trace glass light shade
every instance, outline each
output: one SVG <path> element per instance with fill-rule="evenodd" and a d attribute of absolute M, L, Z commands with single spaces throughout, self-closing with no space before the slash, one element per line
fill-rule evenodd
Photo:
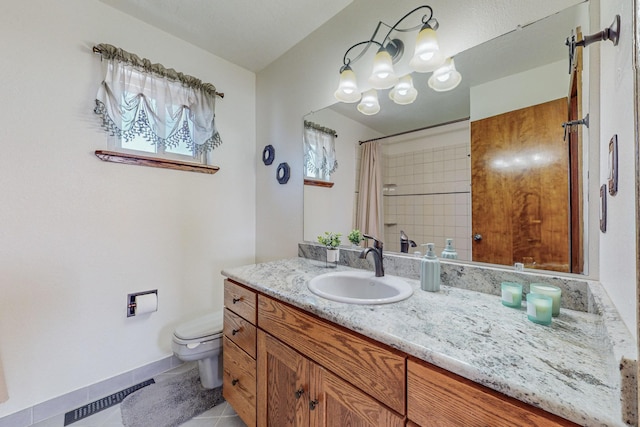
<path fill-rule="evenodd" d="M 399 79 L 399 82 L 395 86 L 389 93 L 389 98 L 396 103 L 401 105 L 405 105 L 414 102 L 417 96 L 417 91 L 414 87 L 411 75 L 405 75 Z"/>
<path fill-rule="evenodd" d="M 432 76 L 428 79 L 428 85 L 434 90 L 439 92 L 451 90 L 458 86 L 462 79 L 460 73 L 456 70 L 453 58 L 448 58 L 442 66 L 433 72 Z"/>
<path fill-rule="evenodd" d="M 435 70 L 441 66 L 445 59 L 439 49 L 436 33 L 430 26 L 425 25 L 418 34 L 415 46 L 414 54 L 409 64 L 412 69 L 418 72 L 430 72 Z"/>
<path fill-rule="evenodd" d="M 392 87 L 397 83 L 398 79 L 394 71 L 391 55 L 383 48 L 380 48 L 374 58 L 372 73 L 368 81 L 371 86 L 375 89 L 387 89 Z"/>
<path fill-rule="evenodd" d="M 355 74 L 348 65 L 340 74 L 340 79 L 338 88 L 334 94 L 335 98 L 339 101 L 347 103 L 353 103 L 359 101 L 361 97 L 361 94 L 358 90 L 357 83 Z"/>
<path fill-rule="evenodd" d="M 363 93 L 361 102 L 357 106 L 358 111 L 366 115 L 374 115 L 380 111 L 380 106 L 378 100 L 377 93 L 375 89 L 371 89 Z"/>

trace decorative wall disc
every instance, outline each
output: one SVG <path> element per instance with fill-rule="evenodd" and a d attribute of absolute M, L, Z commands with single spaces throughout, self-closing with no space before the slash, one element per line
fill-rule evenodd
<path fill-rule="evenodd" d="M 285 163 L 280 163 L 277 169 L 276 175 L 277 179 L 280 184 L 285 184 L 288 182 L 290 175 L 290 168 L 288 164 L 289 163 L 283 162 Z"/>
<path fill-rule="evenodd" d="M 275 156 L 275 150 L 273 146 L 271 145 L 267 145 L 264 149 L 262 155 L 263 161 L 265 165 L 270 165 L 273 163 Z"/>

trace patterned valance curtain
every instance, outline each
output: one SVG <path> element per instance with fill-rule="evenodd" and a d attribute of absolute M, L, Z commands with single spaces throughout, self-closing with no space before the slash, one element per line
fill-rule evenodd
<path fill-rule="evenodd" d="M 99 44 L 93 50 L 102 54 L 103 61 L 104 79 L 99 88 L 96 99 L 95 113 L 101 116 L 104 129 L 119 138 L 129 141 L 140 135 L 156 145 L 172 148 L 184 143 L 197 154 L 209 152 L 222 143 L 221 138 L 215 126 L 215 111 L 216 89 L 213 85 L 164 67 L 160 64 L 152 64 L 149 60 L 107 44 Z"/>
<path fill-rule="evenodd" d="M 304 177 L 330 181 L 330 175 L 338 169 L 338 163 L 336 158 L 335 143 L 335 138 L 338 136 L 334 130 L 320 126 L 312 122 L 304 121 Z"/>

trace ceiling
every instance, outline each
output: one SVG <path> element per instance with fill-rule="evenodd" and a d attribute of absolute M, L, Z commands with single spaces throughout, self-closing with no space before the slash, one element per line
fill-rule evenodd
<path fill-rule="evenodd" d="M 195 45 L 219 57 L 254 72 L 260 71 L 335 15 L 354 0 L 187 0 L 183 1 L 169 0 L 99 0 L 102 2 L 138 19 Z"/>

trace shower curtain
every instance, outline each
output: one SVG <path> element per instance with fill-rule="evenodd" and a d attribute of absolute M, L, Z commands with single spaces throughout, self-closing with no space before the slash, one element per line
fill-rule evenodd
<path fill-rule="evenodd" d="M 356 228 L 362 232 L 377 238 L 382 241 L 384 239 L 383 220 L 383 208 L 382 189 L 383 185 L 382 172 L 382 152 L 380 144 L 375 141 L 362 144 L 362 151 L 360 173 L 359 179 L 357 212 L 356 217 Z"/>

